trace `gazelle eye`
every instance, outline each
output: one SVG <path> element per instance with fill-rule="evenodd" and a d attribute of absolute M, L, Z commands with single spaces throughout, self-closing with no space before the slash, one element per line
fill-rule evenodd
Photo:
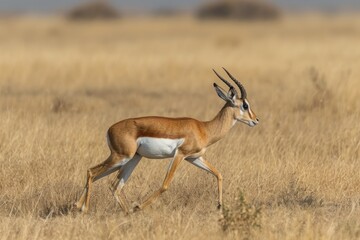
<path fill-rule="evenodd" d="M 243 105 L 243 109 L 246 110 L 248 109 L 248 106 L 244 101 Z"/>

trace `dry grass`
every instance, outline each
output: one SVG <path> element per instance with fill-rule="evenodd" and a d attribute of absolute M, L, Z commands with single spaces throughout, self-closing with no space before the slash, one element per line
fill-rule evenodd
<path fill-rule="evenodd" d="M 355 16 L 331 18 L 312 16 L 298 16 L 271 23 L 199 22 L 189 19 L 131 19 L 109 23 L 71 23 L 57 19 L 14 19 L 0 20 L 0 164 L 0 239 L 201 239 L 239 238 L 256 239 L 356 239 L 360 237 L 360 150 L 359 97 L 360 85 L 360 18 Z M 261 120 L 261 124 L 254 128 L 239 124 L 221 141 L 208 149 L 206 156 L 224 175 L 224 201 L 231 214 L 238 212 L 236 198 L 242 191 L 245 197 L 244 209 L 261 209 L 256 220 L 260 226 L 242 231 L 223 231 L 216 207 L 216 181 L 212 176 L 183 162 L 168 192 L 148 209 L 130 216 L 124 216 L 109 192 L 107 178 L 95 184 L 90 213 L 82 215 L 70 211 L 70 207 L 80 193 L 84 183 L 87 168 L 101 162 L 108 154 L 105 137 L 106 129 L 116 121 L 129 117 L 148 115 L 189 116 L 206 120 L 214 116 L 223 104 L 212 88 L 212 81 L 218 81 L 210 69 L 225 66 L 245 84 L 253 108 Z M 125 187 L 131 201 L 137 202 L 160 186 L 166 171 L 168 160 L 162 161 L 143 159 Z"/>

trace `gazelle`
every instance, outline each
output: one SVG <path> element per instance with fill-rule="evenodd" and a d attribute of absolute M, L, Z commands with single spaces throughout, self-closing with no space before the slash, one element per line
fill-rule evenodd
<path fill-rule="evenodd" d="M 108 143 L 111 153 L 109 157 L 102 163 L 87 170 L 87 180 L 82 194 L 80 198 L 75 204 L 78 209 L 85 212 L 88 210 L 92 183 L 118 170 L 116 178 L 111 184 L 110 188 L 116 200 L 125 213 L 129 213 L 129 207 L 122 189 L 124 185 L 142 157 L 153 159 L 172 158 L 162 186 L 139 205 L 134 208 L 134 210 L 142 209 L 149 205 L 162 193 L 167 190 L 180 163 L 184 160 L 212 174 L 217 178 L 218 190 L 218 207 L 220 208 L 222 204 L 222 177 L 219 171 L 207 161 L 203 157 L 207 147 L 218 141 L 238 122 L 242 122 L 252 127 L 260 122 L 252 110 L 248 101 L 245 89 L 241 83 L 237 80 L 224 68 L 225 72 L 239 88 L 241 95 L 239 95 L 237 91 L 228 81 L 223 78 L 214 70 L 215 74 L 230 88 L 227 92 L 215 83 L 213 85 L 218 96 L 226 102 L 217 115 L 211 121 L 201 121 L 190 118 L 170 118 L 154 116 L 127 119 L 119 122 L 110 127 L 107 134 Z"/>

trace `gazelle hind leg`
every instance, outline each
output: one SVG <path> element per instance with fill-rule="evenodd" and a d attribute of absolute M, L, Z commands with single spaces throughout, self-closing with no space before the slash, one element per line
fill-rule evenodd
<path fill-rule="evenodd" d="M 90 169 L 88 169 L 87 173 L 87 177 L 85 185 L 82 193 L 79 199 L 74 205 L 75 205 L 77 209 L 82 210 L 83 210 L 84 204 L 88 194 L 89 189 L 89 185 L 90 181 L 89 181 L 91 177 L 90 173 Z M 102 167 L 102 164 L 100 164 L 94 167 L 92 168 L 101 167 Z M 111 156 L 110 157 L 104 162 L 108 161 Z"/>
<path fill-rule="evenodd" d="M 115 154 L 111 154 L 109 158 L 102 163 L 91 168 L 87 171 L 87 178 L 83 193 L 82 194 L 79 200 L 75 204 L 76 207 L 80 210 L 84 212 L 86 212 L 88 208 L 89 204 L 91 187 L 92 183 L 112 173 L 117 170 L 128 161 L 129 158 L 124 156 L 119 156 Z"/>
<path fill-rule="evenodd" d="M 88 180 L 87 178 L 85 185 L 85 186 L 80 197 L 78 201 L 74 203 L 74 206 L 78 209 L 80 210 L 82 207 L 84 203 L 87 190 L 87 184 Z"/>
<path fill-rule="evenodd" d="M 127 214 L 129 213 L 129 206 L 124 192 L 122 188 L 123 188 L 125 184 L 142 157 L 141 155 L 135 154 L 135 156 L 119 169 L 119 171 L 115 179 L 112 183 L 110 187 L 110 189 L 121 209 Z"/>

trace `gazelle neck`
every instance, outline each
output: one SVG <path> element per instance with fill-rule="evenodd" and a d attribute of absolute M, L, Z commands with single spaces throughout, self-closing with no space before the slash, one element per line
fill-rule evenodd
<path fill-rule="evenodd" d="M 233 109 L 227 102 L 215 117 L 210 121 L 204 122 L 205 124 L 209 139 L 207 145 L 210 145 L 218 141 L 225 136 L 228 131 L 234 126 L 235 122 Z"/>

